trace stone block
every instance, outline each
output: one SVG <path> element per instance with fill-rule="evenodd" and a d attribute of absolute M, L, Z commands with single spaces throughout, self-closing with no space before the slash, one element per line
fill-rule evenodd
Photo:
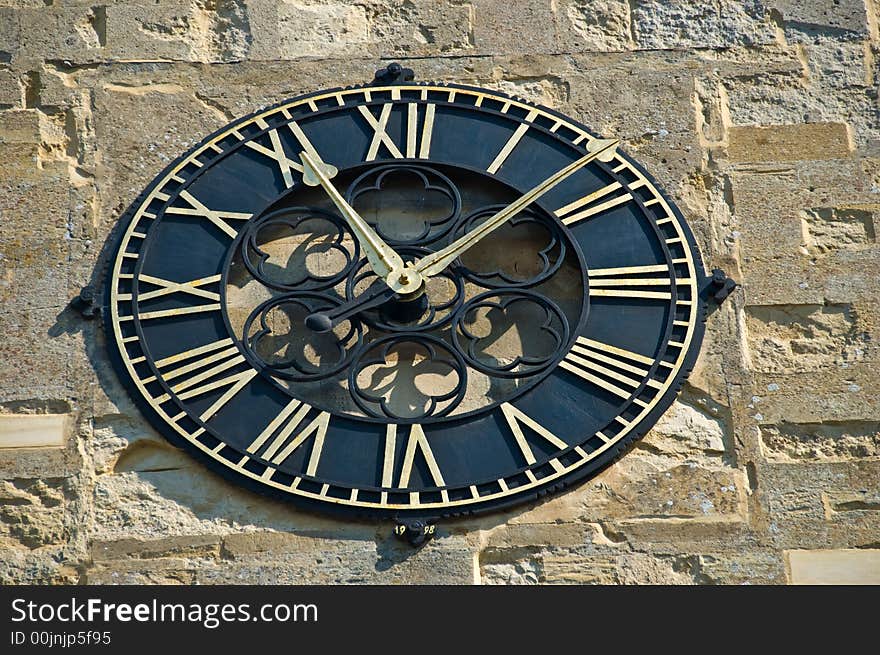
<path fill-rule="evenodd" d="M 766 507 L 771 544 L 776 548 L 805 550 L 861 548 L 875 544 L 877 532 L 880 527 L 880 501 L 876 495 L 880 469 L 876 460 L 866 459 L 851 461 L 806 461 L 761 464 L 757 470 L 757 482 L 762 504 Z"/>
<path fill-rule="evenodd" d="M 509 0 L 505 2 L 497 2 L 493 0 L 473 0 L 473 32 L 474 50 L 480 54 L 515 53 L 552 53 L 556 51 L 555 36 L 555 17 L 550 3 L 521 0 Z"/>
<path fill-rule="evenodd" d="M 10 7 L 0 7 L 0 63 L 9 63 L 16 57 L 21 46 L 21 36 L 20 23 L 17 9 Z"/>
<path fill-rule="evenodd" d="M 159 4 L 140 4 L 136 3 L 114 4 L 106 7 L 106 48 L 109 58 L 136 60 L 175 60 L 209 62 L 239 61 L 247 56 L 252 38 L 248 10 L 240 0 L 220 0 L 213 3 L 170 2 Z"/>
<path fill-rule="evenodd" d="M 67 449 L 54 448 L 0 449 L 0 479 L 34 479 L 48 477 L 64 477 L 79 469 L 79 459 L 71 456 Z"/>
<path fill-rule="evenodd" d="M 437 537 L 416 552 L 387 534 L 386 540 L 347 540 L 336 535 L 331 538 L 261 535 L 252 540 L 243 535 L 230 535 L 224 539 L 223 554 L 234 555 L 234 562 L 220 562 L 216 567 L 202 567 L 197 573 L 198 584 L 238 584 L 242 583 L 297 584 L 307 581 L 314 584 L 472 584 L 475 579 L 475 555 L 461 537 Z"/>
<path fill-rule="evenodd" d="M 293 59 L 312 56 L 319 52 L 325 57 L 362 56 L 366 53 L 374 54 L 375 50 L 370 21 L 372 4 L 354 4 L 340 1 L 318 2 L 303 0 L 282 3 L 260 0 L 248 5 L 248 13 L 253 42 L 250 51 L 250 57 L 256 60 L 276 59 Z"/>
<path fill-rule="evenodd" d="M 17 56 L 21 58 L 24 65 L 35 67 L 44 59 L 70 60 L 82 63 L 103 60 L 103 49 L 106 38 L 105 28 L 106 10 L 104 6 L 95 7 L 87 6 L 53 6 L 33 9 L 21 9 L 17 12 L 22 38 L 20 49 Z"/>
<path fill-rule="evenodd" d="M 856 316 L 850 304 L 800 305 L 779 305 L 747 306 L 746 311 L 746 325 L 748 332 L 749 353 L 753 369 L 766 372 L 792 372 L 821 371 L 862 360 L 869 345 L 870 337 L 857 323 Z"/>
<path fill-rule="evenodd" d="M 778 462 L 803 460 L 808 461 L 842 461 L 880 456 L 880 422 L 854 420 L 825 423 L 782 423 L 778 425 L 762 425 L 760 437 L 763 456 L 769 460 Z"/>
<path fill-rule="evenodd" d="M 22 88 L 18 77 L 12 70 L 4 68 L 0 68 L 0 110 L 12 108 L 20 108 L 22 104 Z"/>
<path fill-rule="evenodd" d="M 367 7 L 370 26 L 370 36 L 383 56 L 396 54 L 409 55 L 467 54 L 474 49 L 473 34 L 474 9 L 472 4 L 432 0 L 417 0 L 403 3 L 376 3 Z"/>
<path fill-rule="evenodd" d="M 590 51 L 603 52 L 632 50 L 635 46 L 632 37 L 632 21 L 629 3 L 625 0 L 560 0 L 556 5 L 556 41 L 558 49 L 565 52 L 583 52 Z"/>
<path fill-rule="evenodd" d="M 786 30 L 787 38 L 798 38 L 808 40 L 818 34 L 823 34 L 853 38 L 867 35 L 869 30 L 866 3 L 862 0 L 822 0 L 806 3 L 795 0 L 771 0 L 767 5 L 778 12 L 782 23 Z"/>
<path fill-rule="evenodd" d="M 80 582 L 80 576 L 75 567 L 64 561 L 63 549 L 56 546 L 27 549 L 6 546 L 0 541 L 4 556 L 0 560 L 0 584 L 7 585 L 15 585 L 36 584 L 49 585 L 76 584 Z"/>
<path fill-rule="evenodd" d="M 0 448 L 27 448 L 64 447 L 66 439 L 69 419 L 68 415 L 48 415 L 0 414 Z"/>
<path fill-rule="evenodd" d="M 203 102 L 184 86 L 147 76 L 142 81 L 133 79 L 125 83 L 105 82 L 94 93 L 93 117 L 97 147 L 102 151 L 102 175 L 104 182 L 100 187 L 100 205 L 102 209 L 99 226 L 102 234 L 106 234 L 124 208 L 136 198 L 150 180 L 169 163 L 227 120 L 221 112 Z"/>
<path fill-rule="evenodd" d="M 215 556 L 219 553 L 220 537 L 209 535 L 181 536 L 147 540 L 133 539 L 123 539 L 116 541 L 96 541 L 91 544 L 90 550 L 93 561 L 110 561 L 126 559 L 152 559 L 170 557 L 185 557 L 190 558 Z"/>
<path fill-rule="evenodd" d="M 844 549 L 842 550 L 792 550 L 786 552 L 790 575 L 790 584 L 819 585 L 880 585 L 880 550 L 862 549 Z"/>
<path fill-rule="evenodd" d="M 70 537 L 68 509 L 65 496 L 66 489 L 66 480 L 49 478 L 34 480 L 15 479 L 0 481 L 0 544 L 5 538 L 14 542 L 19 546 L 32 549 L 50 545 L 63 543 Z"/>
<path fill-rule="evenodd" d="M 870 391 L 877 377 L 877 366 L 872 362 L 858 362 L 845 366 L 839 366 L 801 373 L 756 373 L 755 378 L 754 394 L 759 394 L 760 402 L 750 412 L 757 424 L 773 424 L 782 422 L 801 423 L 864 421 L 876 420 L 880 413 L 880 399 Z"/>
<path fill-rule="evenodd" d="M 70 358 L 71 338 L 68 334 L 51 334 L 58 320 L 59 310 L 51 306 L 55 302 L 50 302 L 50 307 L 13 311 L 8 304 L 4 314 L 0 314 L 0 331 L 10 336 L 0 345 L 0 398 L 6 401 L 25 401 L 31 399 L 68 399 L 71 382 L 67 377 L 68 363 Z"/>
<path fill-rule="evenodd" d="M 848 126 L 843 123 L 814 123 L 810 124 L 763 126 L 734 126 L 729 129 L 729 142 L 727 153 L 731 162 L 775 162 L 805 160 L 837 159 L 848 157 L 852 150 L 851 138 Z"/>
<path fill-rule="evenodd" d="M 638 0 L 632 3 L 633 30 L 638 47 L 649 49 L 673 49 L 764 45 L 776 43 L 777 38 L 775 29 L 767 19 L 767 9 L 759 2 L 741 2 L 726 0 L 713 4 L 694 2 L 687 0 Z"/>
<path fill-rule="evenodd" d="M 207 566 L 209 562 L 196 559 L 174 558 L 165 558 L 161 559 L 128 560 L 106 564 L 100 562 L 90 568 L 79 584 L 102 585 L 139 585 L 160 584 L 165 585 L 194 584 L 197 569 Z"/>

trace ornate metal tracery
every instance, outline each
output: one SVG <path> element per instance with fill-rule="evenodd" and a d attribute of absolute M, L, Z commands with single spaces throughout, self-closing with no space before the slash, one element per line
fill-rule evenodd
<path fill-rule="evenodd" d="M 273 295 L 256 306 L 244 322 L 241 343 L 253 363 L 273 377 L 298 383 L 335 379 L 348 390 L 354 407 L 367 417 L 396 420 L 435 419 L 455 414 L 474 373 L 488 378 L 489 388 L 514 390 L 551 369 L 571 344 L 570 318 L 542 288 L 559 272 L 567 253 L 566 236 L 557 221 L 534 206 L 510 219 L 510 230 L 527 230 L 532 250 L 524 246 L 509 262 L 528 260 L 522 269 L 483 262 L 479 256 L 461 258 L 427 283 L 423 315 L 409 322 L 395 321 L 381 306 L 350 316 L 332 330 L 319 335 L 305 325 L 304 317 L 356 300 L 379 282 L 365 258 L 359 258 L 358 246 L 343 218 L 321 206 L 292 206 L 273 210 L 248 224 L 240 241 L 241 259 L 249 274 Z M 417 232 L 394 231 L 394 201 L 377 203 L 372 212 L 364 211 L 373 227 L 408 262 L 417 261 L 471 230 L 504 205 L 491 203 L 462 214 L 461 192 L 451 177 L 432 166 L 403 163 L 378 166 L 352 179 L 344 194 L 352 205 L 363 204 L 376 192 L 403 193 L 404 224 L 423 223 Z M 521 353 L 501 357 L 491 351 L 511 331 L 530 329 L 532 338 L 520 340 Z M 335 253 L 337 266 L 312 272 L 308 265 L 309 253 Z M 278 263 L 266 244 L 272 240 L 288 240 L 293 247 L 286 262 Z M 450 387 L 433 396 L 416 378 L 420 375 L 432 375 L 433 386 Z M 416 211 L 435 196 L 426 219 Z M 394 408 L 394 401 L 401 401 L 404 411 Z M 516 380 L 513 388 L 500 380 Z"/>

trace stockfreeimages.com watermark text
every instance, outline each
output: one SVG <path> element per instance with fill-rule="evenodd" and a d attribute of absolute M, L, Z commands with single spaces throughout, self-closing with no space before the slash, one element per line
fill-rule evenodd
<path fill-rule="evenodd" d="M 169 603 L 156 600 L 141 603 L 105 602 L 99 598 L 78 599 L 74 597 L 64 601 L 54 602 L 37 602 L 19 598 L 12 600 L 12 622 L 34 624 L 57 622 L 64 623 L 106 624 L 138 622 L 145 623 L 157 623 L 172 622 L 198 624 L 208 629 L 214 629 L 225 623 L 248 622 L 282 623 L 289 622 L 318 623 L 318 609 L 315 604 L 305 603 L 272 603 L 253 606 L 249 603 Z"/>

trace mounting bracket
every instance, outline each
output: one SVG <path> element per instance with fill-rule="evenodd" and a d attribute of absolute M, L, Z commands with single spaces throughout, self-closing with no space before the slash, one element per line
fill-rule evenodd
<path fill-rule="evenodd" d="M 379 85 L 400 84 L 414 80 L 414 70 L 407 68 L 394 61 L 384 68 L 380 69 L 375 72 L 374 78 L 371 84 L 375 86 Z"/>
<path fill-rule="evenodd" d="M 716 268 L 712 270 L 711 280 L 709 288 L 709 292 L 712 294 L 711 298 L 715 303 L 719 304 L 723 303 L 737 286 L 739 286 L 737 282 L 728 276 L 721 268 Z"/>

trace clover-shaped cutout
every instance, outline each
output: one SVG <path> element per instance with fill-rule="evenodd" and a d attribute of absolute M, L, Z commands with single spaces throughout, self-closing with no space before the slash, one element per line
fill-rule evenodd
<path fill-rule="evenodd" d="M 252 276 L 268 287 L 281 290 L 319 290 L 329 288 L 345 278 L 353 264 L 358 259 L 359 247 L 346 224 L 339 216 L 318 208 L 293 207 L 279 210 L 267 215 L 249 227 L 242 246 L 243 260 Z"/>
<path fill-rule="evenodd" d="M 445 235 L 459 218 L 461 207 L 460 193 L 450 179 L 430 167 L 413 165 L 389 165 L 368 171 L 356 179 L 349 187 L 346 196 L 350 203 L 387 243 L 395 245 L 418 244 L 431 242 Z"/>
<path fill-rule="evenodd" d="M 349 385 L 354 399 L 364 412 L 375 417 L 399 419 L 416 419 L 445 415 L 458 405 L 466 390 L 467 369 L 462 357 L 439 339 L 423 335 L 392 336 L 370 343 L 357 358 L 350 371 Z"/>
<path fill-rule="evenodd" d="M 452 334 L 453 340 L 470 366 L 491 376 L 513 378 L 533 375 L 549 367 L 560 354 L 569 337 L 569 329 L 567 319 L 559 307 L 545 296 L 527 291 L 494 292 L 490 291 L 477 296 L 464 305 L 454 321 Z"/>
<path fill-rule="evenodd" d="M 566 251 L 566 240 L 561 229 L 555 221 L 527 208 L 518 213 L 493 233 L 491 238 L 480 241 L 463 254 L 460 259 L 464 273 L 469 279 L 483 286 L 493 288 L 501 286 L 519 288 L 527 288 L 541 283 L 557 272 L 564 262 Z M 477 210 L 463 219 L 452 233 L 457 238 L 477 227 L 501 209 L 504 205 L 491 205 Z"/>
<path fill-rule="evenodd" d="M 320 380 L 337 374 L 349 364 L 354 349 L 362 340 L 363 330 L 361 324 L 346 320 L 327 333 L 315 333 L 304 326 L 305 316 L 318 311 L 324 311 L 338 305 L 340 301 L 330 296 L 314 293 L 299 294 L 287 294 L 264 302 L 253 311 L 246 321 L 244 328 L 246 350 L 274 375 L 288 380 L 301 381 Z"/>

